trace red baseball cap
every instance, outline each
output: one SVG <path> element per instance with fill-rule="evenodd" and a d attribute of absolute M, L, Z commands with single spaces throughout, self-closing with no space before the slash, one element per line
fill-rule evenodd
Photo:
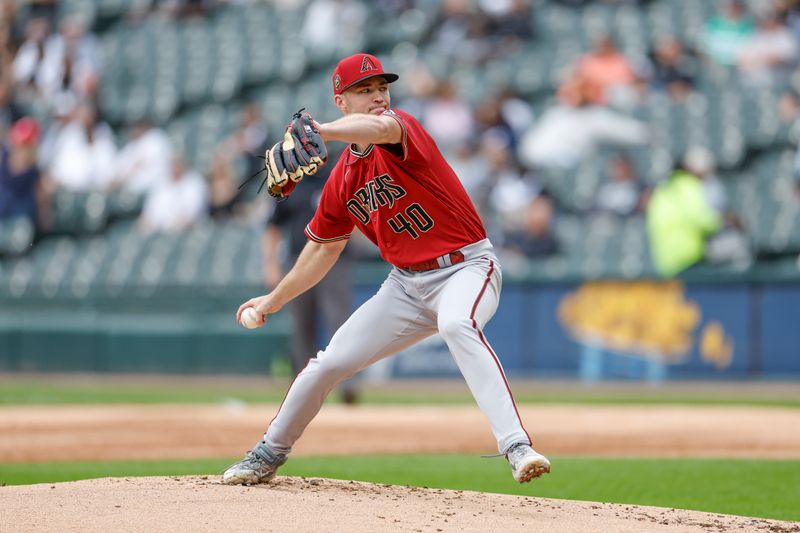
<path fill-rule="evenodd" d="M 384 72 L 382 65 L 378 58 L 372 55 L 364 53 L 357 53 L 346 58 L 340 61 L 333 73 L 332 79 L 334 94 L 337 95 L 341 94 L 350 87 L 362 81 L 375 76 L 382 76 L 389 84 L 400 78 L 397 74 Z"/>
<path fill-rule="evenodd" d="M 29 144 L 38 140 L 40 131 L 37 121 L 30 117 L 23 117 L 15 122 L 10 129 L 10 140 L 16 145 Z"/>

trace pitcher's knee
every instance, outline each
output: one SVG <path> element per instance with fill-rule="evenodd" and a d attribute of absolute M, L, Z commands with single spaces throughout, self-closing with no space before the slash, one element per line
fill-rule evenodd
<path fill-rule="evenodd" d="M 444 339 L 454 338 L 460 335 L 467 334 L 474 332 L 473 321 L 468 318 L 458 318 L 442 319 L 440 318 L 438 325 L 439 332 Z"/>
<path fill-rule="evenodd" d="M 359 370 L 353 363 L 344 359 L 320 352 L 316 361 L 315 370 L 319 375 L 319 378 L 327 382 L 340 382 L 354 375 Z"/>

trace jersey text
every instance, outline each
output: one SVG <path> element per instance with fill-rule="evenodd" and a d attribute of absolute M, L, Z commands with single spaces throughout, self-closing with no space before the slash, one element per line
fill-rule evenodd
<path fill-rule="evenodd" d="M 393 182 L 392 178 L 387 174 L 383 174 L 369 181 L 362 187 L 355 191 L 354 195 L 347 203 L 347 208 L 350 213 L 363 224 L 369 224 L 371 217 L 371 213 L 377 211 L 379 207 L 393 207 L 396 200 L 400 199 L 406 195 L 406 191 L 401 187 Z"/>

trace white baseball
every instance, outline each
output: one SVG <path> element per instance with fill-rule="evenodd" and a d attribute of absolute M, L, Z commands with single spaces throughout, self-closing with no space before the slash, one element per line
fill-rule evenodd
<path fill-rule="evenodd" d="M 241 319 L 241 325 L 248 329 L 253 329 L 257 328 L 261 325 L 258 314 L 253 307 L 248 307 L 242 312 Z"/>

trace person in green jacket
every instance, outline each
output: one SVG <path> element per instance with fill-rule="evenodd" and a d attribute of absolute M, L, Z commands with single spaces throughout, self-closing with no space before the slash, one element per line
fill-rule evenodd
<path fill-rule="evenodd" d="M 653 261 L 658 273 L 665 277 L 672 277 L 689 267 L 703 260 L 705 256 L 708 238 L 720 230 L 723 221 L 721 214 L 709 202 L 701 176 L 710 169 L 711 165 L 699 164 L 686 164 L 676 169 L 667 180 L 657 186 L 650 199 L 647 209 L 647 227 Z M 687 157 L 687 162 L 696 161 L 696 157 Z"/>

